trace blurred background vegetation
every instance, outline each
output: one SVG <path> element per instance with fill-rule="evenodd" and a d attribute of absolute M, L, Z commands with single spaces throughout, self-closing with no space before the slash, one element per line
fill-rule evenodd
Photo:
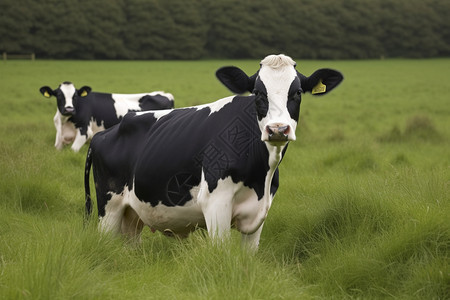
<path fill-rule="evenodd" d="M 450 56 L 450 1 L 436 0 L 263 0 L 256 1 L 226 0 L 217 1 L 203 0 L 0 0 L 0 52 L 17 53 L 35 53 L 38 58 L 67 59 L 146 59 L 261 58 L 270 53 L 285 53 L 293 57 L 305 59 L 356 59 L 401 57 L 418 58 Z"/>

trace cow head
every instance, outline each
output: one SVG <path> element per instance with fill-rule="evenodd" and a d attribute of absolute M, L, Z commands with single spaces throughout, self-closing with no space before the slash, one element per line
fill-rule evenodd
<path fill-rule="evenodd" d="M 72 116 L 76 114 L 76 108 L 79 98 L 85 97 L 91 92 L 91 88 L 87 86 L 84 86 L 78 90 L 75 87 L 71 82 L 62 82 L 57 89 L 53 90 L 47 86 L 40 87 L 40 91 L 46 98 L 50 98 L 51 96 L 55 96 L 57 100 L 57 107 L 60 113 L 65 116 Z"/>
<path fill-rule="evenodd" d="M 247 76 L 245 72 L 236 67 L 224 67 L 219 69 L 216 73 L 217 78 L 228 88 L 233 92 L 239 94 L 247 92 L 251 92 L 255 100 L 256 109 L 258 121 L 261 131 L 261 140 L 274 145 L 281 145 L 296 139 L 295 131 L 299 117 L 301 98 L 302 93 L 310 92 L 314 95 L 323 95 L 329 92 L 333 89 L 344 79 L 340 72 L 329 69 L 320 69 L 314 72 L 311 76 L 307 77 L 298 72 L 295 68 L 296 64 L 290 57 L 283 55 L 269 55 L 261 61 L 259 71 L 251 77 Z"/>

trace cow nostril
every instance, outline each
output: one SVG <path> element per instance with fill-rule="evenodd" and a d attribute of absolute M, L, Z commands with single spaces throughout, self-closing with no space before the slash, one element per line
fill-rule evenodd
<path fill-rule="evenodd" d="M 289 132 L 289 126 L 285 125 L 287 126 L 278 127 L 278 132 L 284 134 L 288 134 Z"/>
<path fill-rule="evenodd" d="M 268 125 L 266 128 L 267 132 L 270 134 L 288 134 L 290 129 L 289 125 L 284 125 L 276 124 L 274 125 Z"/>

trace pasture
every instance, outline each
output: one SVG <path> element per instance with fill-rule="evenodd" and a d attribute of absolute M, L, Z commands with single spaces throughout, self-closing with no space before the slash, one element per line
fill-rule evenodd
<path fill-rule="evenodd" d="M 240 249 L 240 235 L 234 231 L 230 241 L 219 245 L 211 243 L 204 232 L 198 231 L 185 240 L 171 239 L 144 229 L 142 245 L 130 245 L 120 238 L 97 233 L 95 221 L 83 228 L 84 196 L 83 173 L 87 145 L 75 154 L 68 147 L 61 151 L 54 149 L 55 130 L 52 119 L 56 109 L 55 100 L 43 98 L 38 89 L 45 84 L 55 88 L 63 81 L 72 81 L 77 86 L 90 85 L 94 91 L 132 93 L 164 90 L 175 95 L 175 107 L 203 104 L 231 94 L 214 77 L 215 70 L 224 65 L 237 65 L 251 75 L 257 70 L 260 61 L 8 61 L 0 64 L 0 299 L 223 299 L 389 298 L 450 299 L 450 96 L 450 59 L 424 60 L 322 61 L 297 61 L 299 71 L 307 75 L 322 67 L 336 68 L 344 74 L 345 80 L 336 90 L 324 97 L 303 96 L 296 142 L 290 144 L 280 169 L 280 187 L 263 229 L 259 253 L 252 255 Z"/>

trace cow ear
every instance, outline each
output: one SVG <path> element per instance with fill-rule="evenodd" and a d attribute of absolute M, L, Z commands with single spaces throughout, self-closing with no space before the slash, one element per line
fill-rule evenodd
<path fill-rule="evenodd" d="M 54 95 L 54 94 L 53 90 L 49 87 L 48 86 L 44 86 L 40 88 L 40 91 L 44 97 L 49 98 L 53 95 Z"/>
<path fill-rule="evenodd" d="M 78 91 L 78 95 L 81 97 L 86 97 L 91 91 L 91 87 L 87 86 L 85 86 L 81 87 Z"/>
<path fill-rule="evenodd" d="M 255 80 L 258 74 L 252 75 L 254 76 L 249 77 L 245 72 L 238 68 L 233 66 L 228 66 L 220 68 L 216 72 L 216 76 L 220 82 L 226 86 L 230 90 L 234 93 L 238 94 L 242 94 L 246 92 L 252 92 L 254 88 Z"/>
<path fill-rule="evenodd" d="M 310 77 L 306 77 L 300 74 L 302 76 L 299 76 L 301 80 L 302 87 L 305 92 L 311 92 L 312 95 L 323 95 L 329 92 L 342 82 L 344 76 L 338 71 L 330 69 L 319 69 L 313 73 Z"/>

